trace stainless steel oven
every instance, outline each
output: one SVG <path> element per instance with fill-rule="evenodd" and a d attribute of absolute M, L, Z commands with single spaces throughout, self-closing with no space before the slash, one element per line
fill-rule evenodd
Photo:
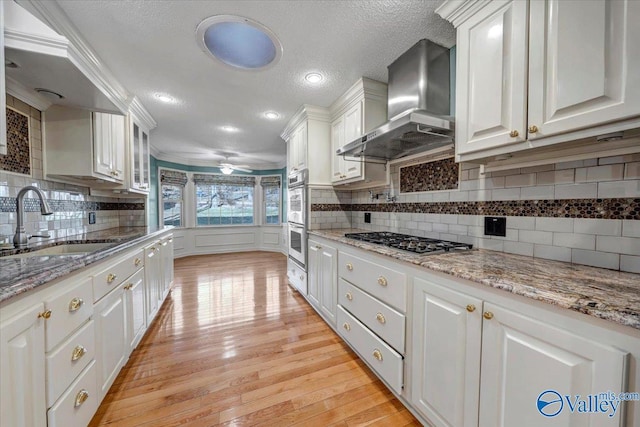
<path fill-rule="evenodd" d="M 287 218 L 288 222 L 304 226 L 306 226 L 306 184 L 307 170 L 303 168 L 303 170 L 290 174 L 288 178 L 288 189 Z"/>
<path fill-rule="evenodd" d="M 302 269 L 306 271 L 306 262 L 307 242 L 306 227 L 291 222 L 288 224 L 289 232 L 289 257 L 299 265 Z"/>
<path fill-rule="evenodd" d="M 297 267 L 302 272 L 306 272 L 307 252 L 307 208 L 306 203 L 307 185 L 307 170 L 303 169 L 289 175 L 288 180 L 288 206 L 287 210 L 288 230 L 288 252 L 289 258 Z M 306 274 L 300 274 L 296 273 L 294 277 L 290 277 L 290 282 L 302 292 L 306 293 Z"/>

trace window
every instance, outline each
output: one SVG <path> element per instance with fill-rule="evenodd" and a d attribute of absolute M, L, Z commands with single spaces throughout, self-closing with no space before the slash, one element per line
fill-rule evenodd
<path fill-rule="evenodd" d="M 238 176 L 194 174 L 196 197 L 196 226 L 219 225 L 238 225 L 242 224 L 249 225 L 254 224 L 254 189 L 256 181 L 254 176 Z"/>
<path fill-rule="evenodd" d="M 184 187 L 187 182 L 187 175 L 183 172 L 161 169 L 160 174 L 161 190 L 162 202 L 161 207 L 162 225 L 183 226 L 183 199 Z"/>
<path fill-rule="evenodd" d="M 261 178 L 260 184 L 261 182 L 264 210 L 263 224 L 280 224 L 281 200 L 281 180 L 279 176 L 267 176 Z"/>

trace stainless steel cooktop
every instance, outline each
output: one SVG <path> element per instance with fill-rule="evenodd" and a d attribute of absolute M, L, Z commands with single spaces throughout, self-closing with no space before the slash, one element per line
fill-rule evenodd
<path fill-rule="evenodd" d="M 390 232 L 366 232 L 362 233 L 346 233 L 345 237 L 404 250 L 421 254 L 433 254 L 454 251 L 468 250 L 472 249 L 472 245 L 468 244 L 442 240 L 426 238 Z"/>

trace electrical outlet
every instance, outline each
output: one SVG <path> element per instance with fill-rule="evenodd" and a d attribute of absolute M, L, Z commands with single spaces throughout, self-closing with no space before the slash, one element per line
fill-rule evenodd
<path fill-rule="evenodd" d="M 371 213 L 367 212 L 365 212 L 364 215 L 364 222 L 367 223 L 371 223 Z"/>
<path fill-rule="evenodd" d="M 502 236 L 502 237 L 506 236 L 506 217 L 485 217 L 484 232 L 485 235 L 498 236 Z"/>
<path fill-rule="evenodd" d="M 89 224 L 95 224 L 96 222 L 96 213 L 94 212 L 89 212 L 88 215 L 88 220 Z"/>

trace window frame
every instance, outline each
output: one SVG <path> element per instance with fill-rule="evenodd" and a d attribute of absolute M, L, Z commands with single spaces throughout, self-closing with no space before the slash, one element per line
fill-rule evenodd
<path fill-rule="evenodd" d="M 215 228 L 228 227 L 253 227 L 261 225 L 256 220 L 257 203 L 256 202 L 256 188 L 259 184 L 259 176 L 253 175 L 242 175 L 238 174 L 237 176 L 246 176 L 254 178 L 255 182 L 253 186 L 252 207 L 252 222 L 249 224 L 204 224 L 202 225 L 198 224 L 198 219 L 197 204 L 198 198 L 197 191 L 198 183 L 193 182 L 193 202 L 191 207 L 193 210 L 192 214 L 195 228 L 204 228 L 211 227 Z M 198 175 L 207 175 L 228 177 L 228 175 L 212 172 L 197 172 Z M 190 179 L 192 180 L 195 173 L 191 173 Z"/>
<path fill-rule="evenodd" d="M 284 180 L 281 174 L 270 174 L 268 175 L 262 175 L 258 177 L 261 178 L 257 181 L 256 185 L 261 188 L 260 194 L 261 216 L 261 221 L 260 225 L 265 226 L 274 226 L 278 227 L 283 225 L 283 191 Z M 279 193 L 278 208 L 278 223 L 267 223 L 266 206 L 265 188 L 261 186 L 262 178 L 267 177 L 279 177 L 280 179 Z"/>
<path fill-rule="evenodd" d="M 163 186 L 166 185 L 182 187 L 180 202 L 180 225 L 170 225 L 177 228 L 186 228 L 185 205 L 185 195 L 186 185 L 182 186 L 174 184 L 163 184 L 160 179 L 163 170 L 179 172 L 187 174 L 187 179 L 189 179 L 188 173 L 182 170 L 163 167 L 159 167 L 157 176 L 158 188 L 158 218 L 159 226 L 164 227 L 168 226 L 164 222 L 164 205 Z"/>

